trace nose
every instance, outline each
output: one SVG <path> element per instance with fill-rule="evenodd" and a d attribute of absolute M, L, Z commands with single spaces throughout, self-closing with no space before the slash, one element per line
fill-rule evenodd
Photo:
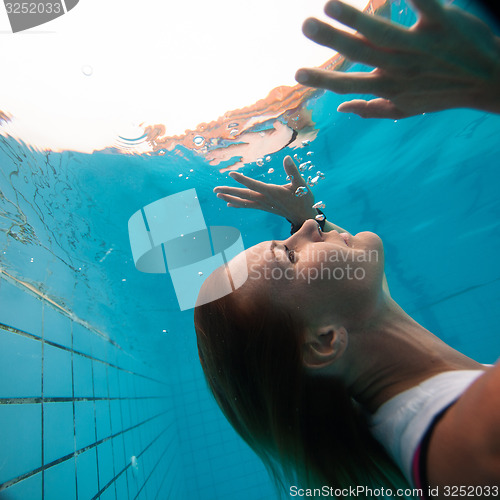
<path fill-rule="evenodd" d="M 306 239 L 309 241 L 322 241 L 323 239 L 321 230 L 319 226 L 318 222 L 313 219 L 307 219 L 303 224 L 299 230 L 293 235 L 289 239 L 289 241 L 294 241 L 302 239 Z"/>

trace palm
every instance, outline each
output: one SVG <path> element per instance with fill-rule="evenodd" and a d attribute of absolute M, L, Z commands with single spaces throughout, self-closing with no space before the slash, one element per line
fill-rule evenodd
<path fill-rule="evenodd" d="M 229 207 L 242 208 L 253 208 L 273 213 L 286 218 L 295 224 L 300 224 L 315 214 L 313 207 L 314 201 L 314 195 L 307 185 L 294 162 L 289 156 L 284 159 L 284 170 L 291 179 L 289 183 L 283 185 L 269 184 L 252 179 L 238 172 L 231 172 L 230 176 L 246 188 L 219 186 L 214 189 L 218 197 L 226 201 Z M 303 190 L 303 195 L 297 196 L 297 189 Z"/>

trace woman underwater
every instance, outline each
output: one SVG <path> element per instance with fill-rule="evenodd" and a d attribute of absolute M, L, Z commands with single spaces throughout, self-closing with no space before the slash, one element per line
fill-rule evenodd
<path fill-rule="evenodd" d="M 289 486 L 344 489 L 343 496 L 349 496 L 349 487 L 390 488 L 393 497 L 397 488 L 419 487 L 424 498 L 446 498 L 450 496 L 500 496 L 500 364 L 485 366 L 456 351 L 413 320 L 391 297 L 384 274 L 384 251 L 381 239 L 371 231 L 352 234 L 318 216 L 313 197 L 291 157 L 286 157 L 283 165 L 291 183 L 281 186 L 264 184 L 233 171 L 230 175 L 245 188 L 222 186 L 214 189 L 229 206 L 262 209 L 285 217 L 292 222 L 292 235 L 284 241 L 263 242 L 238 255 L 229 265 L 231 274 L 249 273 L 245 283 L 232 293 L 209 303 L 205 299 L 217 285 L 224 269 L 217 270 L 204 283 L 194 315 L 200 360 L 210 388 L 229 422 L 261 458 L 280 487 L 288 493 Z M 375 85 L 381 98 L 370 101 L 352 101 L 343 108 L 367 116 L 403 116 L 461 105 L 498 111 L 499 39 L 485 32 L 477 46 L 484 56 L 471 71 L 465 69 L 458 77 L 441 63 L 441 76 L 426 77 L 407 94 L 384 90 L 381 82 L 394 89 L 389 70 L 360 75 L 327 74 L 321 70 L 299 70 L 298 80 L 339 91 L 338 86 Z M 357 44 L 369 46 L 363 36 L 394 41 L 389 35 L 394 28 L 403 36 L 402 30 L 337 2 L 329 2 L 325 11 L 364 35 L 340 35 L 328 25 L 316 25 L 313 35 L 304 25 L 305 34 L 322 44 L 331 35 L 331 47 L 342 42 L 349 50 Z M 455 9 L 443 8 L 433 0 L 415 0 L 420 16 L 410 36 L 419 36 L 457 19 L 475 26 L 478 20 Z M 398 73 L 394 57 L 388 64 L 400 85 L 411 86 L 422 72 Z M 461 60 L 452 57 L 451 43 L 447 43 L 444 57 L 465 68 L 472 60 L 468 50 Z M 357 493 L 358 498 L 384 497 L 380 489 L 375 494 Z M 479 71 L 491 55 L 493 71 Z M 306 196 L 295 197 L 296 188 L 305 188 Z M 385 64 L 377 48 L 377 65 Z M 458 40 L 454 50 L 464 54 Z M 407 67 L 407 59 L 399 58 L 399 64 Z M 431 70 L 437 72 L 436 55 Z M 415 89 L 423 89 L 417 100 Z"/>

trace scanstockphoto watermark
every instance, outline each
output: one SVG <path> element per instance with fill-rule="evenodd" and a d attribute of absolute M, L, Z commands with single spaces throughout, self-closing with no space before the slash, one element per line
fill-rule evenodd
<path fill-rule="evenodd" d="M 325 485 L 320 488 L 301 488 L 297 486 L 290 486 L 289 491 L 290 497 L 317 497 L 346 498 L 361 497 L 366 498 L 370 497 L 375 498 L 402 497 L 417 497 L 421 498 L 423 493 L 423 489 L 412 488 L 400 489 L 393 489 L 382 487 L 376 488 L 372 488 L 360 485 L 341 488 L 337 488 Z"/>
<path fill-rule="evenodd" d="M 358 497 L 369 498 L 403 498 L 401 497 L 423 498 L 424 489 L 420 488 L 400 488 L 394 489 L 382 487 L 374 488 L 360 485 L 338 488 L 325 485 L 320 488 L 301 488 L 292 484 L 289 489 L 289 497 L 309 497 L 354 498 Z M 431 498 L 456 497 L 471 497 L 475 498 L 482 497 L 490 497 L 494 498 L 499 496 L 499 486 L 475 486 L 457 485 L 449 486 L 446 485 L 433 487 L 429 486 L 426 489 L 426 497 Z"/>
<path fill-rule="evenodd" d="M 379 252 L 373 249 L 364 252 L 356 253 L 350 253 L 334 250 L 321 250 L 308 253 L 295 262 L 291 262 L 286 254 L 265 254 L 259 259 L 254 261 L 251 255 L 249 261 L 249 279 L 258 280 L 301 280 L 309 283 L 316 280 L 365 280 L 367 273 L 367 268 L 370 263 L 378 263 L 380 259 Z M 280 261 L 285 265 L 276 265 L 276 258 Z"/>

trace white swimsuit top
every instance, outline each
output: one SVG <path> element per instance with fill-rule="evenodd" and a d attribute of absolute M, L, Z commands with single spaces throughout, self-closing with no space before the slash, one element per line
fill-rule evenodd
<path fill-rule="evenodd" d="M 412 487 L 415 487 L 412 475 L 412 464 L 415 453 L 425 434 L 436 415 L 459 398 L 472 383 L 481 375 L 486 372 L 482 370 L 458 370 L 445 372 L 427 379 L 418 385 L 395 396 L 382 405 L 372 416 L 370 420 L 370 429 L 372 434 L 382 445 L 400 468 Z"/>

